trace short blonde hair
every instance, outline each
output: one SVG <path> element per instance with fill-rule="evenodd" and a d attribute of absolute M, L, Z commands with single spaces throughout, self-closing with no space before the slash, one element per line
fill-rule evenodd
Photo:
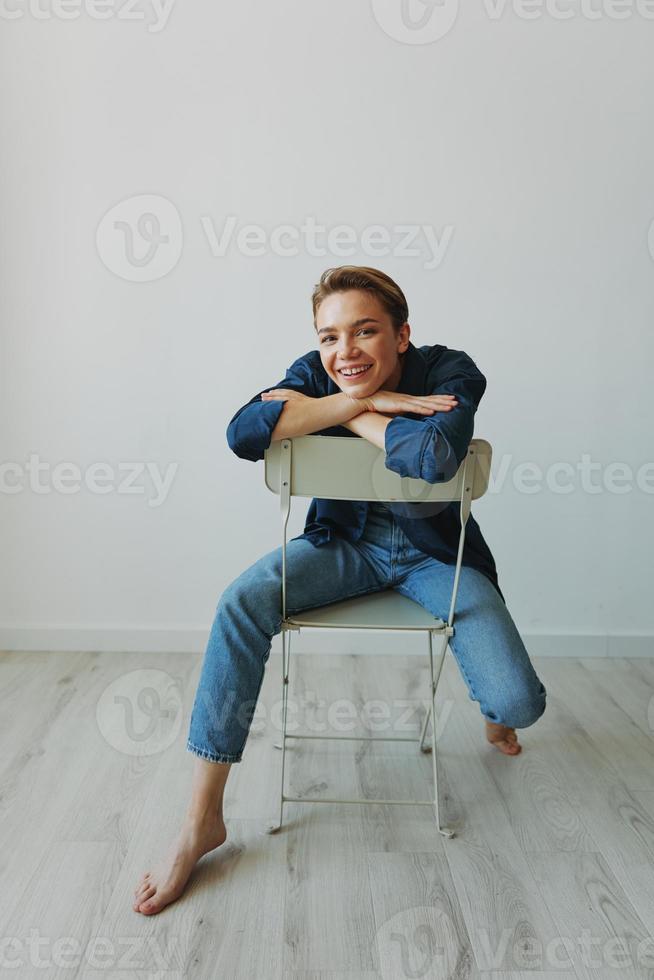
<path fill-rule="evenodd" d="M 400 328 L 408 319 L 408 306 L 404 294 L 398 285 L 387 275 L 379 270 L 370 267 L 346 265 L 327 269 L 321 276 L 312 293 L 312 304 L 315 327 L 318 308 L 324 299 L 332 293 L 355 289 L 367 291 L 375 295 L 390 316 L 394 330 L 398 332 Z"/>

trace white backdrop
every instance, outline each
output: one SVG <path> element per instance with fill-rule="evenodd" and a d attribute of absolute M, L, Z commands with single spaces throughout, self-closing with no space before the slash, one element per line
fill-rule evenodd
<path fill-rule="evenodd" d="M 225 428 L 232 414 L 257 391 L 280 380 L 291 361 L 314 346 L 309 293 L 325 267 L 347 263 L 376 265 L 398 280 L 409 300 L 412 341 L 467 350 L 489 380 L 474 432 L 493 443 L 495 488 L 472 509 L 497 560 L 501 588 L 532 653 L 651 656 L 654 616 L 651 600 L 654 492 L 651 373 L 654 299 L 653 3 L 611 0 L 527 3 L 480 0 L 458 10 L 454 0 L 435 6 L 397 0 L 212 4 L 67 1 L 6 0 L 1 13 L 2 250 L 0 647 L 7 649 L 203 650 L 221 590 L 246 566 L 279 543 L 278 500 L 263 486 L 263 464 L 237 460 L 226 447 Z M 299 502 L 290 533 L 301 533 L 306 506 Z"/>

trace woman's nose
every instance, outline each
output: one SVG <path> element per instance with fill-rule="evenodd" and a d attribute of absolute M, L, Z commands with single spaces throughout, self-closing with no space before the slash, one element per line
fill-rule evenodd
<path fill-rule="evenodd" d="M 358 349 L 355 344 L 346 340 L 341 343 L 339 350 L 339 356 L 343 361 L 353 357 L 356 357 L 358 353 Z"/>

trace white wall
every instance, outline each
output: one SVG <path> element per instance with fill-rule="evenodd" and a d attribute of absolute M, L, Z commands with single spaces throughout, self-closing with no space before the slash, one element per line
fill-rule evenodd
<path fill-rule="evenodd" d="M 263 465 L 240 461 L 229 452 L 224 434 L 229 417 L 256 391 L 279 380 L 290 361 L 314 346 L 309 296 L 323 268 L 348 262 L 377 265 L 397 279 L 408 295 L 414 344 L 440 343 L 467 351 L 489 379 L 475 431 L 494 445 L 496 477 L 503 455 L 510 457 L 501 492 L 489 493 L 473 510 L 496 557 L 502 587 L 517 624 L 536 653 L 652 654 L 653 466 L 640 490 L 636 470 L 651 459 L 654 263 L 647 241 L 654 213 L 653 12 L 646 3 L 617 5 L 587 0 L 542 8 L 479 2 L 466 5 L 447 34 L 428 43 L 435 19 L 422 30 L 402 28 L 397 0 L 212 4 L 177 0 L 166 22 L 145 2 L 129 18 L 118 0 L 101 21 L 81 1 L 76 19 L 65 20 L 43 0 L 40 19 L 24 0 L 3 6 L 1 75 L 2 222 L 1 458 L 3 462 L 0 646 L 6 648 L 203 649 L 220 592 L 243 568 L 279 543 L 278 500 L 263 487 Z M 211 221 L 219 238 L 229 215 L 242 226 L 348 225 L 360 244 L 352 255 L 314 254 L 300 230 L 297 256 L 249 255 L 232 243 L 224 256 L 213 255 L 205 228 Z M 64 461 L 77 465 L 83 478 L 92 463 L 178 466 L 167 497 L 154 507 L 152 480 L 141 475 L 142 494 L 118 492 L 119 473 L 108 493 L 57 491 L 52 467 Z M 601 486 L 611 463 L 624 462 L 634 470 L 628 492 L 586 492 L 578 470 L 570 494 L 520 490 L 518 463 L 581 465 L 585 453 L 599 466 L 592 479 Z M 445 248 L 435 268 L 421 232 L 415 255 L 365 253 L 360 235 L 371 225 L 382 225 L 396 247 L 398 225 L 427 225 Z M 145 209 L 159 215 L 164 242 L 151 263 L 130 264 L 116 219 L 133 223 Z M 51 468 L 40 476 L 50 493 L 32 490 L 26 464 L 31 453 Z M 301 533 L 306 508 L 300 502 L 291 533 Z M 433 8 L 442 28 L 456 5 Z M 135 259 L 146 258 L 147 241 L 136 239 Z M 413 0 L 415 17 L 428 8 Z"/>

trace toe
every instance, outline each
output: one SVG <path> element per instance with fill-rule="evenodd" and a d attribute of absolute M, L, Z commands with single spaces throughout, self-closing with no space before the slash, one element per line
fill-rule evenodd
<path fill-rule="evenodd" d="M 141 911 L 144 904 L 150 900 L 155 893 L 156 889 L 154 887 L 150 887 L 137 897 L 136 904 Z"/>
<path fill-rule="evenodd" d="M 151 876 L 151 872 L 146 872 L 148 873 L 143 874 L 139 880 L 136 888 L 134 894 L 138 894 L 142 889 L 148 883 Z"/>
<path fill-rule="evenodd" d="M 523 747 L 515 740 L 509 740 L 507 736 L 506 738 L 495 739 L 490 743 L 495 746 L 504 754 L 511 755 L 515 755 L 519 754 Z"/>
<path fill-rule="evenodd" d="M 159 911 L 159 905 L 156 900 L 150 900 L 140 904 L 139 911 L 146 914 L 151 914 Z"/>

